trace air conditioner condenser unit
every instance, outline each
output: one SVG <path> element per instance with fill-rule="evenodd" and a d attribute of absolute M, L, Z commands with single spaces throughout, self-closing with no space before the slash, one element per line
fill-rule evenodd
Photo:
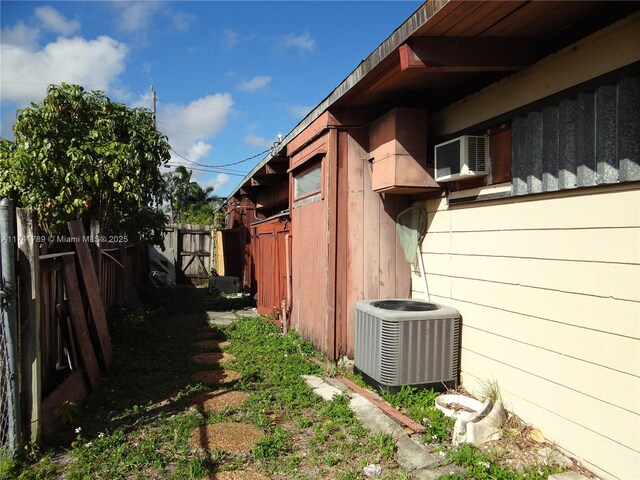
<path fill-rule="evenodd" d="M 396 392 L 404 385 L 422 388 L 433 388 L 440 391 L 456 387 L 459 375 L 460 333 L 460 316 L 458 311 L 450 307 L 428 302 L 405 299 L 390 299 L 388 300 L 364 300 L 356 302 L 355 349 L 355 370 L 363 376 L 365 382 L 375 387 Z"/>

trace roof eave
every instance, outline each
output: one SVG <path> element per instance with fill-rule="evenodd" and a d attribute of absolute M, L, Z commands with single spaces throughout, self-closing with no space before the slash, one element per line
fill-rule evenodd
<path fill-rule="evenodd" d="M 348 75 L 339 85 L 287 134 L 285 138 L 260 161 L 242 180 L 229 195 L 229 198 L 234 196 L 258 171 L 273 158 L 294 138 L 337 101 L 353 88 L 357 83 L 374 69 L 431 18 L 452 0 L 428 0 L 420 7 L 400 26 Z"/>

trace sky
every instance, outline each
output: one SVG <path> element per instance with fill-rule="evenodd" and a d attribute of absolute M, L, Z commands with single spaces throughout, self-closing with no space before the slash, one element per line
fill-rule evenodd
<path fill-rule="evenodd" d="M 152 107 L 150 86 L 157 92 L 157 126 L 167 136 L 172 149 L 172 165 L 185 164 L 193 171 L 193 178 L 204 186 L 214 186 L 216 195 L 227 196 L 262 158 L 279 134 L 285 136 L 380 44 L 421 5 L 416 1 L 264 1 L 256 2 L 190 1 L 170 2 L 97 1 L 39 2 L 1 0 L 0 5 L 0 136 L 11 139 L 17 110 L 43 99 L 48 85 L 62 82 L 80 84 L 88 90 L 103 90 L 113 100 L 135 107 Z M 201 169 L 189 161 L 211 166 L 234 163 L 253 157 L 232 167 Z"/>

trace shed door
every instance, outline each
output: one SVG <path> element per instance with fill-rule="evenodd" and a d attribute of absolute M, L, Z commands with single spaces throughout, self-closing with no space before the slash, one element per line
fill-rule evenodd
<path fill-rule="evenodd" d="M 287 235 L 290 231 L 290 221 L 284 217 L 279 217 L 268 221 L 252 225 L 251 229 L 252 237 L 252 247 L 254 266 L 254 271 L 257 293 L 257 307 L 260 314 L 280 316 L 282 300 L 286 298 L 287 275 L 286 266 L 286 241 Z"/>

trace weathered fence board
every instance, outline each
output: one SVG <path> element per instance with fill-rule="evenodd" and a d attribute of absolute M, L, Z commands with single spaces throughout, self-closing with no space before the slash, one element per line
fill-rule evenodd
<path fill-rule="evenodd" d="M 75 263 L 73 257 L 66 256 L 62 258 L 63 264 L 65 281 L 67 288 L 67 292 L 69 299 L 69 308 L 73 332 L 79 351 L 80 357 L 90 384 L 94 389 L 98 386 L 101 380 L 100 369 L 98 365 L 87 324 L 80 292 L 80 287 L 77 279 Z"/>
<path fill-rule="evenodd" d="M 113 356 L 105 311 L 115 306 L 141 306 L 137 288 L 142 288 L 149 280 L 148 244 L 144 242 L 133 244 L 101 243 L 99 225 L 92 221 L 91 236 L 87 238 L 81 221 L 68 222 L 71 243 L 40 243 L 45 236 L 38 230 L 36 217 L 28 210 L 14 209 L 8 200 L 3 199 L 0 205 L 0 237 L 3 241 L 0 250 L 0 315 L 0 447 L 13 454 L 23 442 L 40 443 L 43 428 L 58 425 L 56 409 L 66 401 L 77 401 L 86 396 L 89 389 L 97 388 L 104 374 L 110 370 Z"/>
<path fill-rule="evenodd" d="M 78 261 L 84 284 L 86 291 L 91 313 L 93 318 L 98 336 L 100 349 L 106 372 L 110 371 L 112 360 L 112 350 L 104 305 L 100 293 L 100 288 L 89 249 L 88 243 L 81 241 L 75 241 L 73 244 L 78 257 Z M 81 240 L 85 235 L 84 228 L 79 220 L 68 222 L 68 224 L 71 236 Z"/>

